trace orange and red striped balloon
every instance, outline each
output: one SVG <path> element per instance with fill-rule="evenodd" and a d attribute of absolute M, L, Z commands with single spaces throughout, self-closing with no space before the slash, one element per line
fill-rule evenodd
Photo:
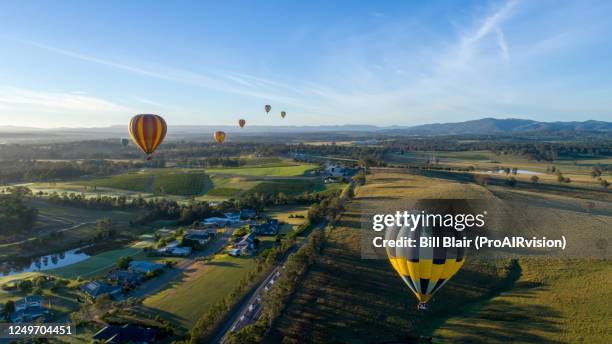
<path fill-rule="evenodd" d="M 240 119 L 238 122 L 240 127 L 243 128 L 245 126 L 246 122 L 244 119 Z"/>
<path fill-rule="evenodd" d="M 165 121 L 161 116 L 150 114 L 140 114 L 133 117 L 130 122 L 129 127 L 130 136 L 136 145 L 139 146 L 144 153 L 150 156 L 157 148 L 161 144 L 165 137 L 167 132 L 167 126 Z"/>
<path fill-rule="evenodd" d="M 225 132 L 221 131 L 216 131 L 213 135 L 214 138 L 217 143 L 223 143 L 225 139 L 226 135 Z"/>

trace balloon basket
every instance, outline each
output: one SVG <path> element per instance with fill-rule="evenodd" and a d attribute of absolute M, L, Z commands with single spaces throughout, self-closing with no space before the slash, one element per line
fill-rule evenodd
<path fill-rule="evenodd" d="M 422 311 L 426 310 L 428 309 L 427 304 L 423 302 L 419 302 L 419 304 L 417 306 L 417 310 Z"/>

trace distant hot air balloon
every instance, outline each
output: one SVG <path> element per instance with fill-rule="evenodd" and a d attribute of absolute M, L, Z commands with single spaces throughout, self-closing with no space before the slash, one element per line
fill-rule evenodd
<path fill-rule="evenodd" d="M 286 114 L 286 112 L 285 111 L 281 111 L 281 117 L 284 118 L 285 118 Z"/>
<path fill-rule="evenodd" d="M 216 131 L 213 136 L 216 142 L 219 143 L 223 143 L 225 139 L 226 135 L 225 132 L 221 131 Z"/>
<path fill-rule="evenodd" d="M 461 238 L 462 234 L 453 228 L 419 226 L 413 232 L 409 227 L 393 228 L 388 228 L 385 233 L 386 239 L 395 240 L 413 239 L 417 242 L 416 247 L 400 247 L 386 248 L 388 258 L 392 266 L 415 295 L 419 302 L 418 309 L 426 309 L 426 304 L 439 289 L 457 273 L 465 262 L 465 249 L 457 247 L 439 247 L 429 248 L 419 247 L 419 243 L 424 237 L 437 238 L 441 246 L 446 237 Z M 444 213 L 451 214 L 457 211 L 457 206 L 452 204 L 458 200 L 448 200 L 442 210 L 439 204 L 434 205 L 443 212 L 436 212 L 440 214 Z M 430 203 L 435 201 L 421 200 L 420 202 Z"/>
<path fill-rule="evenodd" d="M 121 142 L 122 146 L 126 147 L 129 143 L 129 139 L 127 138 L 121 138 Z"/>
<path fill-rule="evenodd" d="M 269 113 L 271 110 L 271 106 L 269 105 L 265 105 L 265 109 L 266 113 Z"/>
<path fill-rule="evenodd" d="M 246 122 L 244 119 L 240 119 L 238 122 L 240 127 L 243 128 L 245 126 Z"/>
<path fill-rule="evenodd" d="M 130 122 L 129 127 L 130 136 L 136 145 L 140 147 L 143 152 L 148 155 L 147 160 L 151 160 L 151 155 L 163 141 L 167 132 L 167 126 L 165 121 L 161 116 L 150 114 L 140 114 L 133 117 Z"/>

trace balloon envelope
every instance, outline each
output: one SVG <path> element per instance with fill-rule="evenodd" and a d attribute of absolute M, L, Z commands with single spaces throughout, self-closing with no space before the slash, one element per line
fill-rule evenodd
<path fill-rule="evenodd" d="M 129 127 L 130 136 L 134 142 L 144 153 L 148 155 L 152 154 L 163 141 L 167 132 L 167 126 L 165 121 L 161 116 L 150 114 L 141 114 L 133 117 L 130 122 Z"/>
<path fill-rule="evenodd" d="M 265 105 L 265 109 L 266 113 L 269 113 L 271 110 L 271 106 L 269 105 Z"/>
<path fill-rule="evenodd" d="M 285 111 L 281 111 L 281 117 L 284 118 L 285 118 L 286 114 L 286 112 Z"/>
<path fill-rule="evenodd" d="M 415 247 L 400 247 L 386 248 L 388 259 L 393 267 L 421 303 L 428 302 L 437 291 L 457 273 L 465 262 L 465 249 L 458 247 L 419 247 L 422 238 L 437 238 L 441 246 L 445 237 L 451 237 L 458 240 L 464 235 L 452 228 L 420 226 L 413 231 L 409 227 L 393 228 L 388 228 L 385 234 L 386 239 L 396 240 L 401 239 L 411 239 L 416 240 Z M 449 210 L 442 213 L 449 213 Z"/>
<path fill-rule="evenodd" d="M 122 146 L 124 146 L 124 147 L 128 145 L 129 143 L 129 139 L 127 138 L 122 138 L 121 141 Z"/>
<path fill-rule="evenodd" d="M 223 143 L 225 139 L 226 135 L 225 132 L 221 131 L 216 131 L 213 135 L 214 138 L 216 142 L 221 143 Z"/>
<path fill-rule="evenodd" d="M 241 127 L 241 128 L 245 126 L 246 122 L 244 119 L 240 119 L 238 122 L 240 127 Z"/>

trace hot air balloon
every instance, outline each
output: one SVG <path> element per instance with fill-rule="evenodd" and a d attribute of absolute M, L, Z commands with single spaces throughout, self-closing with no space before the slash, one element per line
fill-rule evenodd
<path fill-rule="evenodd" d="M 458 247 L 420 247 L 420 243 L 423 237 L 437 238 L 441 246 L 445 237 L 452 237 L 456 240 L 460 240 L 464 235 L 450 227 L 432 227 L 418 226 L 413 232 L 410 227 L 388 228 L 385 234 L 386 239 L 395 240 L 411 239 L 416 240 L 416 247 L 387 247 L 386 251 L 390 263 L 419 301 L 418 310 L 427 309 L 426 304 L 438 290 L 456 274 L 465 262 L 465 249 Z M 458 200 L 439 200 L 445 203 L 445 211 L 428 211 L 429 214 L 447 214 L 460 213 L 453 209 L 453 203 Z M 436 200 L 420 201 L 430 204 Z"/>
<path fill-rule="evenodd" d="M 130 136 L 136 145 L 140 147 L 143 152 L 148 155 L 147 160 L 151 160 L 151 155 L 163 141 L 167 132 L 167 126 L 165 121 L 161 116 L 150 114 L 141 114 L 133 117 L 130 122 L 129 127 Z"/>
<path fill-rule="evenodd" d="M 129 143 L 129 139 L 127 138 L 121 138 L 121 143 L 123 147 L 126 147 Z"/>
<path fill-rule="evenodd" d="M 216 142 L 219 143 L 223 143 L 225 139 L 226 135 L 225 132 L 221 131 L 216 131 L 213 136 Z"/>
<path fill-rule="evenodd" d="M 245 126 L 246 122 L 244 119 L 240 119 L 238 122 L 240 127 L 243 128 Z"/>
<path fill-rule="evenodd" d="M 281 117 L 284 118 L 285 118 L 286 114 L 286 112 L 285 111 L 281 111 Z"/>
<path fill-rule="evenodd" d="M 271 110 L 271 106 L 269 105 L 265 105 L 265 109 L 266 113 L 269 113 Z"/>

